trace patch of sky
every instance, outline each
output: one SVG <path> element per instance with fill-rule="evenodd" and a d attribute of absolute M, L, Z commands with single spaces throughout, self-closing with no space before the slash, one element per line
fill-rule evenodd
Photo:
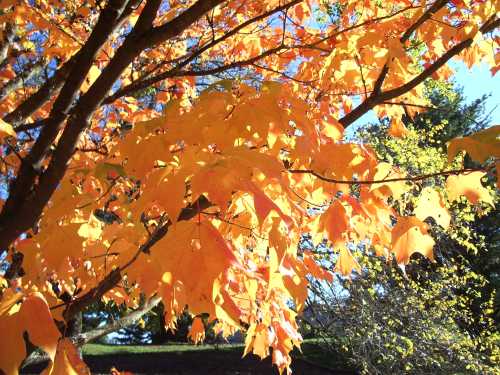
<path fill-rule="evenodd" d="M 490 95 L 486 101 L 485 110 L 491 116 L 491 125 L 500 124 L 500 72 L 493 76 L 492 75 L 489 66 L 485 63 L 474 66 L 470 69 L 462 62 L 453 62 L 449 65 L 455 70 L 455 82 L 464 89 L 463 93 L 467 101 L 470 102 L 481 97 L 483 95 Z"/>
<path fill-rule="evenodd" d="M 490 125 L 500 124 L 500 72 L 492 76 L 489 66 L 484 63 L 474 66 L 470 69 L 462 62 L 452 61 L 450 67 L 456 72 L 452 80 L 458 87 L 462 87 L 465 98 L 468 103 L 480 98 L 484 95 L 488 95 L 485 105 L 486 114 L 490 115 Z M 365 125 L 379 122 L 378 118 L 373 110 L 370 110 L 347 128 L 345 135 L 346 140 L 354 141 L 356 132 Z M 360 103 L 360 96 L 353 100 L 354 107 Z"/>

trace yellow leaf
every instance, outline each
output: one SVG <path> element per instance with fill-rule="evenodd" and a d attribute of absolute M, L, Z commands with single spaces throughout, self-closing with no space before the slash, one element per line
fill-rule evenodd
<path fill-rule="evenodd" d="M 87 223 L 83 223 L 78 230 L 78 234 L 79 236 L 91 241 L 97 241 L 101 236 L 103 230 L 103 226 L 102 222 L 97 219 L 93 214 Z"/>
<path fill-rule="evenodd" d="M 440 193 L 431 187 L 427 187 L 422 190 L 418 199 L 417 205 L 414 211 L 415 216 L 419 219 L 423 221 L 428 217 L 432 217 L 436 222 L 444 228 L 447 229 L 450 223 L 451 217 L 446 207 L 445 207 L 443 199 Z"/>
<path fill-rule="evenodd" d="M 242 328 L 239 321 L 240 317 L 242 314 L 241 310 L 231 297 L 228 292 L 224 289 L 225 285 L 222 285 L 222 281 L 220 279 L 216 279 L 213 286 L 212 298 L 215 305 L 215 311 L 217 319 L 225 324 L 230 325 L 239 329 Z"/>
<path fill-rule="evenodd" d="M 245 345 L 245 349 L 243 357 L 252 352 L 256 355 L 263 359 L 269 355 L 269 347 L 271 343 L 270 341 L 268 327 L 261 323 L 257 324 L 253 323 L 248 329 L 246 333 Z"/>
<path fill-rule="evenodd" d="M 452 201 L 458 200 L 460 196 L 465 196 L 472 204 L 476 204 L 479 202 L 484 202 L 494 206 L 493 198 L 487 188 L 484 188 L 481 182 L 481 178 L 485 176 L 485 172 L 476 171 L 470 173 L 450 176 L 447 178 L 446 185 L 449 200 Z"/>
<path fill-rule="evenodd" d="M 340 123 L 334 119 L 333 118 L 329 121 L 321 121 L 321 133 L 335 141 L 340 141 L 343 137 L 344 129 Z"/>
<path fill-rule="evenodd" d="M 375 192 L 375 194 L 381 198 L 385 198 L 392 193 L 393 198 L 396 200 L 400 199 L 402 195 L 408 191 L 410 187 L 405 180 L 401 181 L 395 181 L 376 183 L 372 184 L 369 189 L 370 192 Z M 376 172 L 372 179 L 378 181 L 405 177 L 404 175 L 395 171 L 393 165 L 385 162 L 380 162 L 376 167 Z"/>
<path fill-rule="evenodd" d="M 14 291 L 12 288 L 7 288 L 9 289 L 4 290 L 1 296 L 0 305 L 0 316 L 6 313 L 22 298 L 23 294 L 19 292 Z"/>
<path fill-rule="evenodd" d="M 0 138 L 7 136 L 17 137 L 17 135 L 12 126 L 8 123 L 0 119 Z"/>
<path fill-rule="evenodd" d="M 497 161 L 495 164 L 496 174 L 497 172 L 497 179 L 496 186 L 499 190 L 500 188 L 500 161 Z"/>
<path fill-rule="evenodd" d="M 253 342 L 253 353 L 263 359 L 269 355 L 269 348 L 270 344 L 269 335 L 269 331 L 267 327 L 263 324 L 258 324 L 255 330 L 255 334 Z"/>

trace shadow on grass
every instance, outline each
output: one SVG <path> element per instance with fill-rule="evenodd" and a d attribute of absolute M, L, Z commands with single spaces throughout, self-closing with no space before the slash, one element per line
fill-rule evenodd
<path fill-rule="evenodd" d="M 119 346 L 90 344 L 85 347 L 83 352 L 85 361 L 90 368 L 93 374 L 109 374 L 111 368 L 115 366 L 118 370 L 141 374 L 218 375 L 257 375 L 278 374 L 269 357 L 263 360 L 251 354 L 242 359 L 243 345 L 204 345 L 200 346 L 186 345 L 167 345 Z M 305 342 L 302 346 L 302 353 L 295 351 L 292 365 L 293 373 L 306 375 L 325 374 L 348 375 L 356 374 L 352 371 L 334 369 L 337 364 L 332 356 L 322 352 L 317 343 Z M 27 369 L 26 373 L 39 371 L 43 367 Z"/>

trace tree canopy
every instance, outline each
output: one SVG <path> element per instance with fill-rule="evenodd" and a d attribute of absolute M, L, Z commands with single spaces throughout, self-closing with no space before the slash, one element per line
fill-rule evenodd
<path fill-rule="evenodd" d="M 353 243 L 365 242 L 377 253 L 404 266 L 416 252 L 434 260 L 428 217 L 444 228 L 454 225 L 448 212 L 449 202 L 467 200 L 473 205 L 493 205 L 493 191 L 480 182 L 498 169 L 500 125 L 448 142 L 448 156 L 437 172 L 412 174 L 394 163 L 379 160 L 371 145 L 347 140 L 343 132 L 370 110 L 390 123 L 389 135 L 400 138 L 407 132 L 402 117 L 413 117 L 432 106 L 423 94 L 423 83 L 428 77 L 446 81 L 454 73 L 447 63 L 454 57 L 470 66 L 486 61 L 494 75 L 498 68 L 498 2 L 482 0 L 391 1 L 237 0 L 163 1 L 159 0 L 57 1 L 0 0 L 0 80 L 1 189 L 0 246 L 5 261 L 0 304 L 0 370 L 13 375 L 35 346 L 46 352 L 52 361 L 44 373 L 89 373 L 74 347 L 118 328 L 115 323 L 95 331 L 72 335 L 70 328 L 77 314 L 98 301 L 113 301 L 133 309 L 130 319 L 163 301 L 166 325 L 174 329 L 176 317 L 188 309 L 195 317 L 189 336 L 195 341 L 203 339 L 202 313 L 225 337 L 239 330 L 246 332 L 245 352 L 271 357 L 281 371 L 290 370 L 290 351 L 302 342 L 296 321 L 308 294 L 307 275 L 332 283 L 334 271 L 347 276 L 360 267 L 350 248 Z M 326 239 L 339 255 L 334 269 L 328 268 L 313 253 L 299 246 L 306 232 L 316 244 Z M 445 189 L 423 188 L 414 213 L 394 210 L 394 204 L 430 178 L 446 178 Z M 477 164 L 463 165 L 464 152 Z"/>

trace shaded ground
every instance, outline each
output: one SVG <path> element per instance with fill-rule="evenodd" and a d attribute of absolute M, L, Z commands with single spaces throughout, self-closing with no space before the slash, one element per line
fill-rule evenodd
<path fill-rule="evenodd" d="M 243 348 L 239 345 L 204 346 L 180 345 L 154 346 L 121 346 L 89 345 L 84 348 L 84 360 L 90 368 L 93 374 L 109 374 L 110 368 L 115 367 L 121 371 L 129 371 L 136 374 L 200 375 L 258 375 L 279 374 L 272 365 L 269 357 L 261 362 L 258 357 L 251 355 L 241 359 Z M 321 354 L 317 345 L 305 343 L 303 347 L 303 354 L 297 353 L 292 366 L 294 374 L 314 375 L 318 374 L 353 375 L 354 371 L 344 370 L 334 370 L 336 364 L 329 356 Z M 33 372 L 42 368 L 41 367 L 29 369 Z"/>

